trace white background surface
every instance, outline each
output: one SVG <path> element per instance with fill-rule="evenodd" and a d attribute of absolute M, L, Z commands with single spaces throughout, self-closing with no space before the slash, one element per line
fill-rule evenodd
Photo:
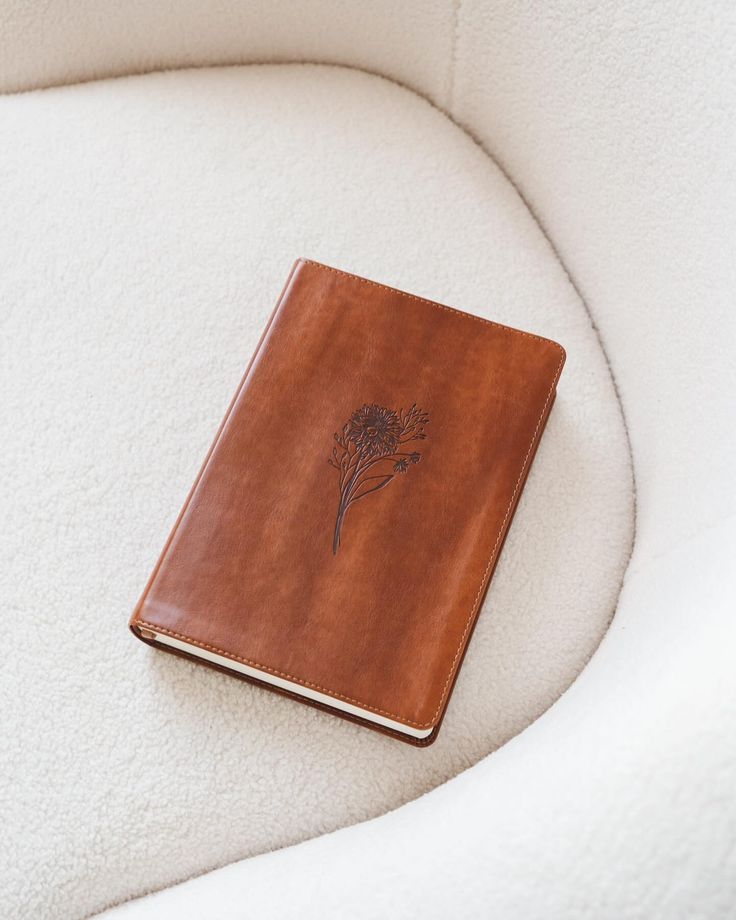
<path fill-rule="evenodd" d="M 460 120 L 502 164 L 534 210 L 587 303 L 613 368 L 629 427 L 637 487 L 637 543 L 613 627 L 581 679 L 541 720 L 488 760 L 390 817 L 240 864 L 125 910 L 128 917 L 239 917 L 305 914 L 307 902 L 315 916 L 446 916 L 455 912 L 460 891 L 466 916 L 721 919 L 734 901 L 734 626 L 734 394 L 736 390 L 734 129 L 736 21 L 727 3 L 464 1 L 383 6 L 348 4 L 309 4 L 178 5 L 55 1 L 46 5 L 6 3 L 0 77 L 7 89 L 178 64 L 309 58 L 367 67 L 411 85 Z M 59 392 L 60 421 L 41 413 L 39 432 L 22 440 L 22 454 L 43 470 L 27 493 L 21 471 L 3 479 L 14 506 L 38 515 L 41 528 L 5 529 L 1 538 L 14 567 L 8 609 L 29 650 L 59 639 L 19 606 L 64 606 L 75 589 L 80 609 L 119 608 L 130 564 L 148 565 L 168 524 L 131 543 L 89 577 L 89 558 L 111 538 L 96 522 L 132 469 L 148 468 L 136 485 L 155 493 L 154 468 L 185 491 L 196 461 L 191 446 L 176 460 L 175 435 L 185 420 L 166 405 L 170 427 L 155 446 L 117 434 L 90 457 L 75 420 L 88 383 L 79 377 L 74 400 L 38 367 L 63 365 L 69 328 L 89 354 L 100 337 L 89 317 L 48 308 L 55 291 L 82 307 L 117 287 L 131 319 L 112 329 L 124 344 L 116 350 L 106 341 L 91 376 L 120 390 L 115 413 L 131 428 L 141 396 L 161 408 L 161 391 L 197 399 L 206 362 L 177 376 L 167 356 L 194 340 L 204 345 L 245 284 L 271 294 L 285 269 L 250 241 L 248 270 L 217 298 L 206 263 L 224 251 L 230 266 L 246 220 L 231 239 L 220 231 L 223 196 L 215 194 L 209 234 L 207 201 L 231 145 L 204 160 L 198 144 L 166 143 L 168 124 L 146 144 L 106 145 L 76 103 L 38 102 L 30 95 L 0 106 L 3 137 L 31 137 L 23 149 L 4 143 L 13 172 L 0 164 L 2 179 L 29 172 L 4 209 L 5 285 L 47 336 L 47 345 L 23 340 L 11 350 L 16 371 L 25 353 L 36 392 Z M 447 169 L 420 168 L 403 141 L 379 143 L 362 92 L 349 105 L 356 126 L 373 126 L 360 158 L 377 170 L 350 165 L 320 204 L 330 223 L 306 254 L 329 261 L 334 251 L 349 268 L 482 312 L 485 258 L 493 292 L 496 207 L 484 184 L 453 156 Z M 99 892 L 91 865 L 107 844 L 105 778 L 81 765 L 96 740 L 89 728 L 77 730 L 84 743 L 53 746 L 60 769 L 44 771 L 43 736 L 70 710 L 85 727 L 85 671 L 97 658 L 75 649 L 72 668 L 48 667 L 10 707 L 35 723 L 27 747 L 9 748 L 9 766 L 30 762 L 44 779 L 37 788 L 64 808 L 38 812 L 35 786 L 12 799 L 23 816 L 23 833 L 7 834 L 3 852 L 18 864 L 39 849 L 29 875 L 9 875 L 12 895 L 40 911 L 50 907 L 41 877 L 51 864 L 65 875 L 52 897 L 71 914 Z M 316 222 L 297 192 L 287 213 L 266 186 L 252 238 L 292 247 Z M 394 241 L 359 248 L 375 223 L 386 237 L 430 176 L 441 176 L 411 230 L 442 225 L 436 243 L 414 258 Z M 152 824 L 131 819 L 119 829 L 130 845 L 131 880 L 150 871 L 142 853 L 155 835 L 186 841 L 187 814 L 165 821 L 154 808 Z M 303 150 L 322 150 L 314 124 L 332 123 L 329 106 L 289 108 L 280 92 L 263 119 L 285 118 Z M 227 330 L 234 343 L 208 398 L 226 404 L 240 354 L 261 321 L 239 319 Z M 332 189 L 366 184 L 366 201 L 380 203 L 393 175 L 384 223 L 357 208 L 335 221 Z M 533 546 L 520 516 L 495 591 L 519 584 L 522 547 L 549 552 L 546 534 Z M 529 515 L 547 463 L 557 473 L 562 416 L 558 402 L 521 514 Z M 136 795 L 155 795 L 136 737 L 119 741 L 127 756 L 102 763 L 109 773 L 137 768 Z M 70 516 L 64 489 L 70 456 L 87 475 L 94 509 Z M 167 281 L 146 287 L 158 264 L 181 277 L 181 291 L 203 303 L 172 333 L 177 300 Z M 127 505 L 111 516 L 117 546 L 132 517 L 174 514 L 171 497 L 161 494 L 156 508 Z M 221 409 L 199 407 L 188 420 L 188 445 L 205 441 Z M 232 124 L 241 94 L 222 92 L 222 105 L 207 97 L 203 131 L 210 134 L 214 112 Z M 535 280 L 527 259 L 532 233 L 509 249 L 525 255 L 507 291 Z M 405 777 L 366 767 L 361 779 L 397 789 Z M 99 802 L 102 821 L 73 824 L 85 796 Z M 197 871 L 178 850 L 158 871 Z M 302 185 L 318 189 L 321 173 L 307 157 Z M 141 212 L 137 245 L 130 244 L 128 204 Z M 607 585 L 603 570 L 592 569 L 573 586 Z M 181 785 L 191 779 L 190 760 L 175 748 Z M 114 83 L 94 118 L 117 111 Z M 92 279 L 80 296 L 72 252 Z M 110 893 L 121 881 L 113 865 L 98 885 Z M 311 811 L 322 815 L 334 799 L 314 794 Z M 446 147 L 419 132 L 427 156 Z M 33 184 L 47 151 L 51 178 Z M 89 229 L 71 235 L 56 212 Z M 178 222 L 150 216 L 163 201 Z M 466 209 L 435 206 L 445 192 Z M 543 332 L 562 311 L 548 308 Z M 389 96 L 379 122 L 391 124 Z M 214 801 L 227 808 L 223 782 Z M 100 176 L 97 195 L 81 195 Z M 68 855 L 49 863 L 55 845 Z M 153 671 L 158 693 L 169 685 Z M 122 725 L 111 702 L 105 715 Z M 517 621 L 507 635 L 525 637 Z M 109 474 L 122 454 L 122 473 Z M 131 379 L 123 369 L 140 361 Z"/>

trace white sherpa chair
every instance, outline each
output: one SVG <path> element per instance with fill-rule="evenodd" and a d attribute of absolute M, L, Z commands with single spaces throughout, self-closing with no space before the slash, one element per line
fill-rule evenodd
<path fill-rule="evenodd" d="M 736 373 L 735 16 L 727 0 L 694 4 L 482 0 L 253 2 L 225 4 L 2 0 L 0 131 L 0 480 L 2 487 L 0 594 L 3 603 L 1 913 L 10 918 L 83 918 L 111 907 L 110 918 L 447 918 L 723 920 L 736 903 L 735 429 Z M 558 399 L 438 742 L 420 751 L 134 643 L 125 624 L 294 258 L 301 254 L 561 341 L 569 353 Z"/>

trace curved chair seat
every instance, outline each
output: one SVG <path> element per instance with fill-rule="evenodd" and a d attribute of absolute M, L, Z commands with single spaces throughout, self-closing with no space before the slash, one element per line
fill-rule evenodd
<path fill-rule="evenodd" d="M 0 591 L 12 614 L 4 628 L 3 719 L 16 727 L 0 754 L 19 784 L 3 820 L 19 859 L 3 904 L 9 916 L 80 917 L 236 860 L 290 845 L 384 813 L 438 786 L 503 745 L 554 704 L 592 656 L 613 615 L 634 536 L 630 452 L 609 368 L 589 316 L 549 243 L 511 184 L 478 145 L 428 102 L 387 80 L 342 68 L 293 65 L 185 71 L 99 82 L 0 99 L 0 113 L 15 142 L 0 151 L 4 265 L 0 285 L 5 341 L 0 372 L 4 404 L 22 424 L 5 427 L 1 459 L 6 527 L 19 548 L 0 572 Z M 302 254 L 502 322 L 550 336 L 564 344 L 569 358 L 554 410 L 438 742 L 419 751 L 133 642 L 125 623 L 194 476 L 294 258 Z M 512 810 L 540 808 L 541 781 L 556 782 L 575 759 L 570 727 L 579 716 L 571 701 L 483 765 L 414 805 L 417 829 L 406 828 L 403 810 L 391 816 L 381 843 L 364 827 L 366 870 L 403 872 L 401 848 L 432 846 L 418 838 L 425 820 L 446 825 L 447 848 L 472 861 L 461 830 L 466 812 L 502 824 Z M 331 885 L 347 900 L 342 916 L 361 915 L 334 872 L 353 878 L 340 861 L 340 835 L 274 857 L 258 883 L 247 868 L 258 916 L 293 914 L 295 904 Z M 289 909 L 278 892 L 281 860 L 308 861 L 310 876 L 294 875 Z M 189 896 L 173 893 L 172 917 L 184 917 Z M 628 677 L 613 674 L 609 693 L 625 694 Z M 320 854 L 328 854 L 331 868 L 319 876 Z M 423 890 L 422 878 L 407 870 L 407 882 Z M 164 911 L 143 901 L 127 910 Z M 481 796 L 467 791 L 486 773 Z M 551 858 L 562 859 L 557 842 L 549 838 Z M 452 857 L 432 849 L 426 863 Z M 613 790 L 599 777 L 604 799 Z"/>

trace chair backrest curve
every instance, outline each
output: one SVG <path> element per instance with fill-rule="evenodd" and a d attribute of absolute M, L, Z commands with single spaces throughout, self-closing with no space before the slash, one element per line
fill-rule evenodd
<path fill-rule="evenodd" d="M 525 4 L 479 0 L 411 0 L 405 3 L 314 0 L 298 4 L 277 0 L 221 5 L 51 0 L 47 3 L 2 0 L 4 38 L 0 64 L 0 91 L 9 92 L 164 68 L 279 61 L 315 61 L 359 67 L 397 81 L 421 93 L 466 127 L 500 163 L 534 210 L 587 303 L 611 363 L 631 436 L 638 493 L 637 555 L 653 556 L 735 507 L 736 493 L 729 480 L 736 460 L 734 413 L 736 333 L 732 307 L 736 283 L 732 244 L 736 234 L 736 120 L 729 116 L 736 105 L 736 16 L 728 0 L 715 0 L 674 10 L 666 4 L 638 11 L 607 0 L 587 9 L 585 16 L 563 0 Z"/>

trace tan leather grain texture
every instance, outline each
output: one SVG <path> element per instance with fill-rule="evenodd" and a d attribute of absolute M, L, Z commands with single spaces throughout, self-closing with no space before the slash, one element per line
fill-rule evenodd
<path fill-rule="evenodd" d="M 185 640 L 415 728 L 439 726 L 476 617 L 554 397 L 565 356 L 558 344 L 302 259 L 295 264 L 262 339 L 130 624 L 137 634 L 141 626 Z"/>

